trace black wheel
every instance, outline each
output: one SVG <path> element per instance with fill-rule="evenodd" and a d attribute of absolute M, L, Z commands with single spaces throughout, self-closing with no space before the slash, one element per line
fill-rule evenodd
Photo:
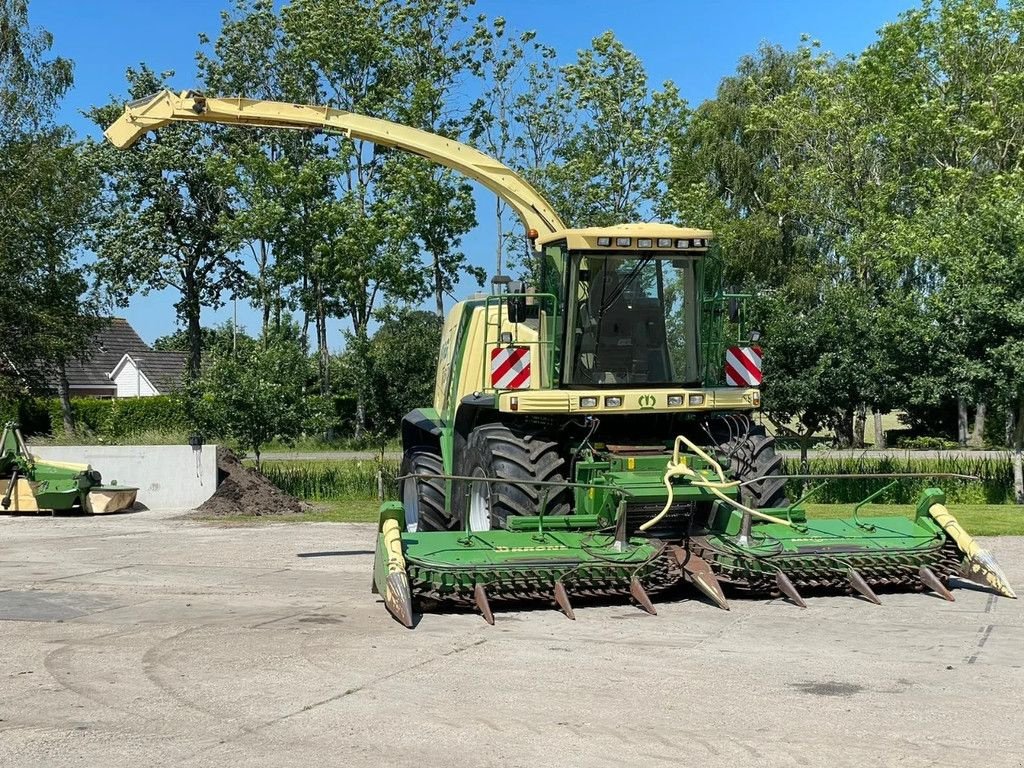
<path fill-rule="evenodd" d="M 764 509 L 788 507 L 790 502 L 785 493 L 786 479 L 774 477 L 782 472 L 783 458 L 777 454 L 775 438 L 767 435 L 762 427 L 754 425 L 746 435 L 739 436 L 719 446 L 719 450 L 730 456 L 730 468 L 735 478 L 741 481 L 762 478 L 756 482 L 740 487 L 740 501 L 747 506 Z"/>
<path fill-rule="evenodd" d="M 557 443 L 537 435 L 516 433 L 503 424 L 487 424 L 477 428 L 469 435 L 458 473 L 464 476 L 528 481 L 565 482 L 566 461 L 559 455 Z M 555 486 L 533 486 L 525 484 L 470 482 L 457 485 L 458 491 L 453 506 L 458 509 L 460 522 L 468 520 L 471 531 L 505 527 L 508 516 L 536 516 L 541 503 L 545 501 L 545 515 L 565 515 L 571 510 L 572 490 Z"/>
<path fill-rule="evenodd" d="M 445 494 L 445 480 L 433 478 L 408 478 L 402 481 L 402 500 L 406 515 L 406 526 L 408 531 L 435 531 L 450 530 L 457 527 L 457 519 L 446 511 Z M 428 447 L 414 447 L 405 452 L 399 474 L 406 475 L 423 473 L 434 475 L 443 473 L 442 457 Z"/>

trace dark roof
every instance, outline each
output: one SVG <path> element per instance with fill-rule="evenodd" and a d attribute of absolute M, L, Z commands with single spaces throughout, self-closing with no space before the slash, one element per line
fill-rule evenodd
<path fill-rule="evenodd" d="M 76 387 L 112 386 L 113 382 L 106 377 L 126 353 L 134 356 L 149 353 L 150 349 L 124 318 L 111 318 L 96 334 L 87 348 L 83 350 L 80 358 L 67 362 L 66 369 L 69 386 Z"/>
<path fill-rule="evenodd" d="M 186 366 L 187 355 L 183 352 L 169 351 L 151 351 L 139 353 L 129 353 L 140 369 L 162 395 L 178 388 L 181 384 Z"/>

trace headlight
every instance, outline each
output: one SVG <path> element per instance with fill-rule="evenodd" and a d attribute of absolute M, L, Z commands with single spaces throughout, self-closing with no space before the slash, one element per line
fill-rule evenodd
<path fill-rule="evenodd" d="M 597 238 L 597 246 L 611 246 L 611 238 L 608 236 L 601 236 Z"/>
<path fill-rule="evenodd" d="M 690 241 L 687 239 L 676 239 L 675 244 L 676 248 L 690 248 Z"/>
<path fill-rule="evenodd" d="M 652 239 L 648 238 L 638 238 L 637 243 L 638 248 L 651 248 L 653 244 Z"/>
<path fill-rule="evenodd" d="M 700 406 L 704 405 L 705 401 L 705 394 L 690 394 L 689 397 L 688 402 L 690 406 Z"/>
<path fill-rule="evenodd" d="M 669 407 L 681 407 L 683 404 L 683 395 L 669 395 L 667 399 L 667 403 Z"/>
<path fill-rule="evenodd" d="M 671 247 L 673 242 L 671 238 L 657 238 L 657 246 L 660 248 L 667 248 Z"/>
<path fill-rule="evenodd" d="M 579 406 L 582 408 L 593 408 L 597 407 L 598 403 L 598 397 L 586 396 L 588 397 L 580 397 L 579 402 Z"/>
<path fill-rule="evenodd" d="M 632 243 L 632 239 L 628 237 L 617 237 L 616 240 L 616 246 L 621 247 L 629 247 Z"/>
<path fill-rule="evenodd" d="M 606 396 L 604 402 L 606 407 L 618 407 L 622 406 L 622 396 Z"/>

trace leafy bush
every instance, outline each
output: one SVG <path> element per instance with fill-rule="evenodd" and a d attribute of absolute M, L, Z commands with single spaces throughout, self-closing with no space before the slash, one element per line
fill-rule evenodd
<path fill-rule="evenodd" d="M 943 477 L 918 477 L 902 479 L 876 499 L 877 503 L 906 504 L 915 503 L 923 488 L 938 487 L 944 490 L 950 504 L 1012 503 L 1012 466 L 1008 454 L 999 458 L 964 456 L 935 459 L 895 458 L 868 459 L 842 458 L 810 458 L 808 474 L 875 474 L 920 473 L 951 474 L 975 476 L 977 480 Z M 857 503 L 894 480 L 884 478 L 828 479 L 827 485 L 813 496 L 812 501 L 819 503 Z M 789 480 L 786 491 L 794 501 L 818 482 L 812 480 Z M 784 464 L 784 473 L 800 473 L 798 461 L 790 460 Z"/>
<path fill-rule="evenodd" d="M 898 437 L 894 443 L 895 447 L 913 450 L 955 450 L 961 447 L 956 441 L 947 439 L 942 437 L 926 436 L 917 436 L 915 437 Z"/>
<path fill-rule="evenodd" d="M 234 353 L 228 351 L 213 355 L 204 368 L 196 387 L 198 396 L 195 402 L 198 421 L 207 432 L 233 440 L 241 449 L 253 451 L 259 468 L 262 448 L 276 438 L 287 445 L 307 431 L 314 431 L 323 427 L 325 406 L 323 399 L 305 392 L 308 369 L 308 359 L 299 326 L 287 323 L 266 336 L 261 342 L 247 345 Z"/>
<path fill-rule="evenodd" d="M 188 427 L 185 410 L 182 401 L 176 395 L 104 400 L 92 398 L 72 399 L 72 408 L 78 429 L 105 441 L 114 442 L 148 433 L 186 432 Z M 50 430 L 55 436 L 64 437 L 59 399 L 54 398 L 47 401 L 47 409 L 49 413 Z"/>
<path fill-rule="evenodd" d="M 1012 502 L 1012 468 L 1008 456 L 999 458 L 981 458 L 969 457 L 929 460 L 889 458 L 862 460 L 842 458 L 811 458 L 810 474 L 924 473 L 973 475 L 980 479 L 972 480 L 941 477 L 904 478 L 877 499 L 877 503 L 914 504 L 925 487 L 940 487 L 945 491 L 950 504 L 1008 503 Z M 399 499 L 399 488 L 395 479 L 399 471 L 399 462 L 386 460 L 300 461 L 264 462 L 263 473 L 282 489 L 298 497 L 316 501 L 330 501 L 350 499 L 377 499 L 377 472 L 382 472 L 386 499 Z M 849 478 L 830 481 L 810 500 L 817 503 L 851 504 L 860 501 L 893 481 L 885 478 Z M 790 480 L 787 487 L 790 499 L 796 501 L 803 492 L 805 480 Z M 799 461 L 791 460 L 783 467 L 786 473 L 799 473 Z M 809 479 L 805 487 L 812 488 L 817 482 Z"/>
<path fill-rule="evenodd" d="M 378 471 L 382 474 L 386 499 L 399 499 L 399 489 L 395 479 L 399 471 L 399 462 L 392 460 L 345 460 L 318 462 L 291 462 L 285 461 L 263 462 L 262 473 L 282 490 L 300 498 L 315 501 L 332 501 L 350 499 L 378 499 Z"/>

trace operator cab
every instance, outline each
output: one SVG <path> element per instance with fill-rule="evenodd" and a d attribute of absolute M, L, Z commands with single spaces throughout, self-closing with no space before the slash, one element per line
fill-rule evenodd
<path fill-rule="evenodd" d="M 699 295 L 702 261 L 712 233 L 660 224 L 630 224 L 617 227 L 569 230 L 551 235 L 542 246 L 541 290 L 559 296 L 558 330 L 561 386 L 572 388 L 678 386 L 700 384 Z"/>

